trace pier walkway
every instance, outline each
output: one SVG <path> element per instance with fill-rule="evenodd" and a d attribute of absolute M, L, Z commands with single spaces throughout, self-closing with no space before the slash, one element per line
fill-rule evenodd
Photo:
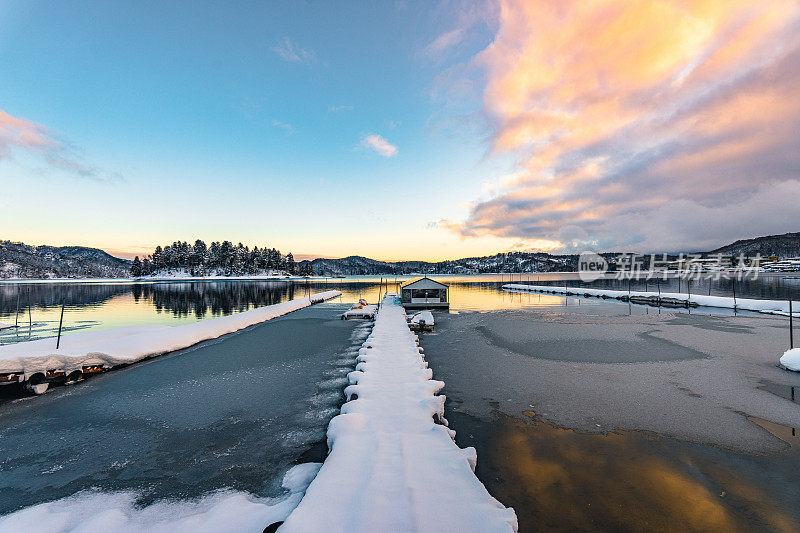
<path fill-rule="evenodd" d="M 515 510 L 505 507 L 491 496 L 474 474 L 476 455 L 474 448 L 460 449 L 453 440 L 454 432 L 447 428 L 443 415 L 444 396 L 436 396 L 445 383 L 435 380 L 418 346 L 416 335 L 408 329 L 405 312 L 395 294 L 387 294 L 378 312 L 373 330 L 360 350 L 356 370 L 349 375 L 350 385 L 344 390 L 349 400 L 330 424 L 328 430 L 329 455 L 298 506 L 278 530 L 282 532 L 359 532 L 363 531 L 426 532 L 456 531 L 504 532 L 517 531 Z"/>

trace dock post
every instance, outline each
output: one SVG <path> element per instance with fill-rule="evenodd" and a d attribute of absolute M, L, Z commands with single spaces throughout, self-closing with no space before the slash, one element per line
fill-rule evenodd
<path fill-rule="evenodd" d="M 736 303 L 736 293 L 735 278 L 733 278 L 732 281 L 732 286 L 734 305 L 734 314 L 736 311 L 737 306 Z"/>
<path fill-rule="evenodd" d="M 789 298 L 789 323 L 790 345 L 790 349 L 794 349 L 793 342 L 793 326 L 792 305 L 792 301 L 790 296 Z"/>
<path fill-rule="evenodd" d="M 32 327 L 31 304 L 30 299 L 30 292 L 29 288 L 27 289 L 26 290 L 26 294 L 28 302 L 29 320 L 29 331 Z"/>
<path fill-rule="evenodd" d="M 17 300 L 15 316 L 15 327 L 18 327 L 18 316 L 19 312 L 20 294 L 20 290 L 18 285 L 17 296 Z"/>
<path fill-rule="evenodd" d="M 60 344 L 60 339 L 63 322 L 64 312 L 65 306 L 65 302 L 62 302 L 62 307 L 60 317 L 56 348 L 58 351 Z"/>

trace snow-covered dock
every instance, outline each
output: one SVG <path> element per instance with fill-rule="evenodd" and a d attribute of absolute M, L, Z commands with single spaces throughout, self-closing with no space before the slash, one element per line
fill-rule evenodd
<path fill-rule="evenodd" d="M 646 291 L 627 291 L 603 289 L 595 289 L 583 287 L 547 286 L 520 284 L 507 284 L 502 287 L 508 290 L 547 293 L 590 297 L 611 298 L 645 304 L 675 306 L 679 305 L 688 306 L 703 306 L 751 311 L 769 314 L 788 316 L 789 310 L 789 301 L 759 299 L 737 298 L 721 296 L 712 296 L 681 293 Z M 793 310 L 793 316 L 799 316 L 797 310 Z"/>
<path fill-rule="evenodd" d="M 418 346 L 417 337 L 409 329 L 399 297 L 387 293 L 378 312 L 373 330 L 360 350 L 356 370 L 349 374 L 350 385 L 344 390 L 349 400 L 330 424 L 328 430 L 329 455 L 298 506 L 280 528 L 281 532 L 368 532 L 376 531 L 409 532 L 468 531 L 483 532 L 508 532 L 517 530 L 516 513 L 493 498 L 475 476 L 476 454 L 474 448 L 460 449 L 453 440 L 454 432 L 447 428 L 443 415 L 445 397 L 436 395 L 445 384 L 434 380 Z"/>
<path fill-rule="evenodd" d="M 338 296 L 341 292 L 333 290 L 225 316 L 177 326 L 155 325 L 130 326 L 61 336 L 60 349 L 55 349 L 55 339 L 51 338 L 0 346 L 0 384 L 19 383 L 25 382 L 34 392 L 45 392 L 48 382 L 58 379 L 73 380 L 120 365 L 129 364 L 151 357 L 191 346 L 202 341 L 213 339 Z"/>

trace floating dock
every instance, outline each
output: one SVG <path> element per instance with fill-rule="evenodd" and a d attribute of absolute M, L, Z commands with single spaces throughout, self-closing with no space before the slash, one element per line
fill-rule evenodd
<path fill-rule="evenodd" d="M 228 315 L 175 326 L 159 325 L 126 326 L 104 330 L 70 334 L 62 337 L 59 350 L 55 348 L 55 339 L 49 338 L 0 346 L 0 386 L 21 385 L 38 395 L 46 391 L 49 385 L 75 381 L 121 366 L 130 364 L 155 356 L 185 348 L 206 340 L 210 340 L 324 301 L 340 296 L 341 292 L 333 290 Z"/>
<path fill-rule="evenodd" d="M 418 345 L 418 337 L 411 332 L 399 298 L 390 292 L 382 301 L 372 332 L 360 349 L 356 369 L 347 376 L 351 384 L 344 390 L 348 401 L 331 421 L 327 432 L 329 454 L 298 506 L 278 530 L 282 532 L 510 532 L 518 530 L 516 514 L 492 497 L 474 474 L 477 457 L 475 448 L 460 449 L 453 440 L 455 432 L 449 429 L 443 415 L 445 397 L 437 394 L 445 383 L 435 381 Z"/>
<path fill-rule="evenodd" d="M 789 301 L 742 298 L 696 294 L 647 291 L 627 291 L 604 289 L 597 289 L 582 287 L 570 287 L 551 285 L 505 284 L 502 288 L 507 290 L 545 293 L 589 297 L 610 298 L 636 303 L 668 307 L 695 307 L 702 306 L 751 311 L 768 314 L 788 316 L 789 312 Z M 792 316 L 799 316 L 796 309 Z"/>

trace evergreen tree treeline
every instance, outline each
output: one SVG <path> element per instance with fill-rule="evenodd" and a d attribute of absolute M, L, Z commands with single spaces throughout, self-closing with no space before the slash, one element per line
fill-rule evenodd
<path fill-rule="evenodd" d="M 141 260 L 137 256 L 131 264 L 131 274 L 135 277 L 171 271 L 184 271 L 193 276 L 216 275 L 225 275 L 229 276 L 257 274 L 269 271 L 284 271 L 292 274 L 313 275 L 313 270 L 309 263 L 303 263 L 299 270 L 291 252 L 284 256 L 278 249 L 255 246 L 251 249 L 241 243 L 234 245 L 230 241 L 214 242 L 207 246 L 205 242 L 198 239 L 193 246 L 179 241 L 165 247 L 157 246 L 152 254 Z"/>

